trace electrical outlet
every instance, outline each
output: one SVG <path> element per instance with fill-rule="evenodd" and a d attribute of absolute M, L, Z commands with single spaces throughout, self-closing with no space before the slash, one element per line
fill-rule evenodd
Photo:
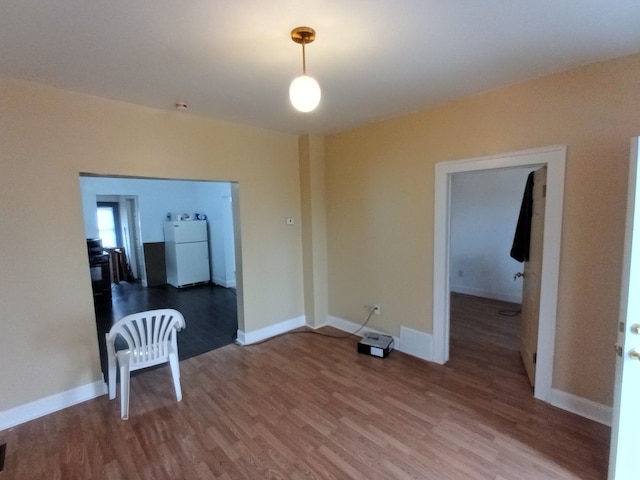
<path fill-rule="evenodd" d="M 376 304 L 374 304 L 373 306 L 372 304 L 373 314 L 378 315 L 382 314 L 381 313 L 380 305 Z"/>

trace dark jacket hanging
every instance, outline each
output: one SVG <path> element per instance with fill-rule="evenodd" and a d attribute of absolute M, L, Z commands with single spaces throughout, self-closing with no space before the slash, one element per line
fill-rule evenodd
<path fill-rule="evenodd" d="M 528 176 L 525 188 L 520 211 L 510 255 L 511 257 L 520 262 L 524 262 L 529 260 L 530 237 L 531 229 L 531 224 L 533 209 L 533 194 L 534 174 L 532 171 Z"/>

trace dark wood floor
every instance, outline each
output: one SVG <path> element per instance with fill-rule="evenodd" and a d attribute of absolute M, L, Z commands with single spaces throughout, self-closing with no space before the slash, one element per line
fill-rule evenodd
<path fill-rule="evenodd" d="M 181 312 L 185 318 L 186 327 L 178 335 L 178 347 L 180 360 L 184 360 L 224 346 L 234 342 L 237 331 L 237 301 L 235 290 L 212 284 L 207 284 L 179 289 L 169 285 L 156 286 L 147 288 L 138 283 L 129 283 L 124 281 L 112 285 L 112 300 L 96 303 L 96 316 L 101 362 L 106 379 L 106 356 L 104 335 L 115 321 L 131 313 L 160 308 L 172 308 Z"/>
<path fill-rule="evenodd" d="M 0 479 L 273 479 L 488 479 L 499 480 L 546 479 L 606 479 L 609 428 L 535 400 L 509 340 L 517 319 L 497 314 L 506 304 L 475 303 L 474 297 L 453 297 L 451 362 L 442 367 L 393 351 L 386 360 L 356 353 L 357 338 L 336 339 L 310 334 L 285 335 L 254 346 L 229 345 L 181 362 L 183 401 L 176 404 L 168 367 L 144 373 L 131 380 L 131 417 L 127 422 L 119 419 L 119 402 L 98 398 L 0 433 L 0 443 L 7 443 L 5 470 Z"/>

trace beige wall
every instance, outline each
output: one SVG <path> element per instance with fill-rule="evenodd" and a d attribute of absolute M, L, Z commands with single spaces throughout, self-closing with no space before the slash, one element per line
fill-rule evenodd
<path fill-rule="evenodd" d="M 568 144 L 568 152 L 554 388 L 610 405 L 614 364 L 611 346 L 615 339 L 621 266 L 629 138 L 640 133 L 640 55 L 586 67 L 455 102 L 435 108 L 326 137 L 296 137 L 80 95 L 9 79 L 0 79 L 0 304 L 3 316 L 0 340 L 0 377 L 8 387 L 0 390 L 0 411 L 98 380 L 100 376 L 90 283 L 86 257 L 78 176 L 80 172 L 163 178 L 239 181 L 237 207 L 240 219 L 242 268 L 238 268 L 241 328 L 249 332 L 303 315 L 306 309 L 320 325 L 328 310 L 331 315 L 360 323 L 366 316 L 365 304 L 381 303 L 383 315 L 371 319 L 371 326 L 396 335 L 401 325 L 431 333 L 434 163 L 557 144 Z M 302 218 L 294 227 L 285 226 L 285 217 Z"/>
<path fill-rule="evenodd" d="M 2 311 L 0 342 L 0 377 L 4 386 L 0 391 L 0 411 L 101 379 L 78 178 L 80 172 L 166 178 L 239 181 L 239 201 L 243 287 L 244 317 L 240 322 L 246 333 L 303 315 L 301 226 L 286 227 L 285 217 L 300 217 L 300 185 L 297 137 L 126 104 L 8 79 L 0 79 L 0 304 Z"/>
<path fill-rule="evenodd" d="M 611 405 L 614 364 L 613 348 L 617 323 L 630 137 L 640 135 L 640 54 L 607 62 L 596 64 L 450 103 L 421 112 L 328 136 L 325 141 L 326 160 L 329 290 L 330 314 L 357 322 L 364 320 L 363 304 L 381 303 L 383 315 L 372 318 L 371 326 L 398 336 L 401 325 L 432 333 L 432 289 L 434 190 L 434 164 L 440 162 L 559 144 L 568 145 L 563 222 L 557 334 L 553 387 L 604 404 Z"/>
<path fill-rule="evenodd" d="M 323 138 L 315 135 L 304 135 L 299 138 L 299 151 L 302 215 L 302 231 L 305 298 L 305 313 L 307 324 L 316 327 L 324 326 L 327 322 L 328 312 L 327 279 L 326 218 L 324 143 Z"/>

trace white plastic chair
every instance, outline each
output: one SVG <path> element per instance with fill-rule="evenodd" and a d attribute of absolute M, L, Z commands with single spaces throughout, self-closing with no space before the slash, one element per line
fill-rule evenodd
<path fill-rule="evenodd" d="M 152 366 L 169 362 L 173 379 L 177 401 L 182 400 L 177 342 L 177 332 L 186 326 L 183 315 L 175 309 L 158 309 L 127 315 L 115 323 L 106 335 L 106 345 L 108 357 L 108 367 L 109 399 L 114 399 L 116 394 L 116 363 L 120 368 L 121 402 L 121 419 L 126 420 L 129 415 L 129 398 L 130 372 Z M 116 351 L 115 342 L 119 335 L 127 345 L 127 349 Z"/>

